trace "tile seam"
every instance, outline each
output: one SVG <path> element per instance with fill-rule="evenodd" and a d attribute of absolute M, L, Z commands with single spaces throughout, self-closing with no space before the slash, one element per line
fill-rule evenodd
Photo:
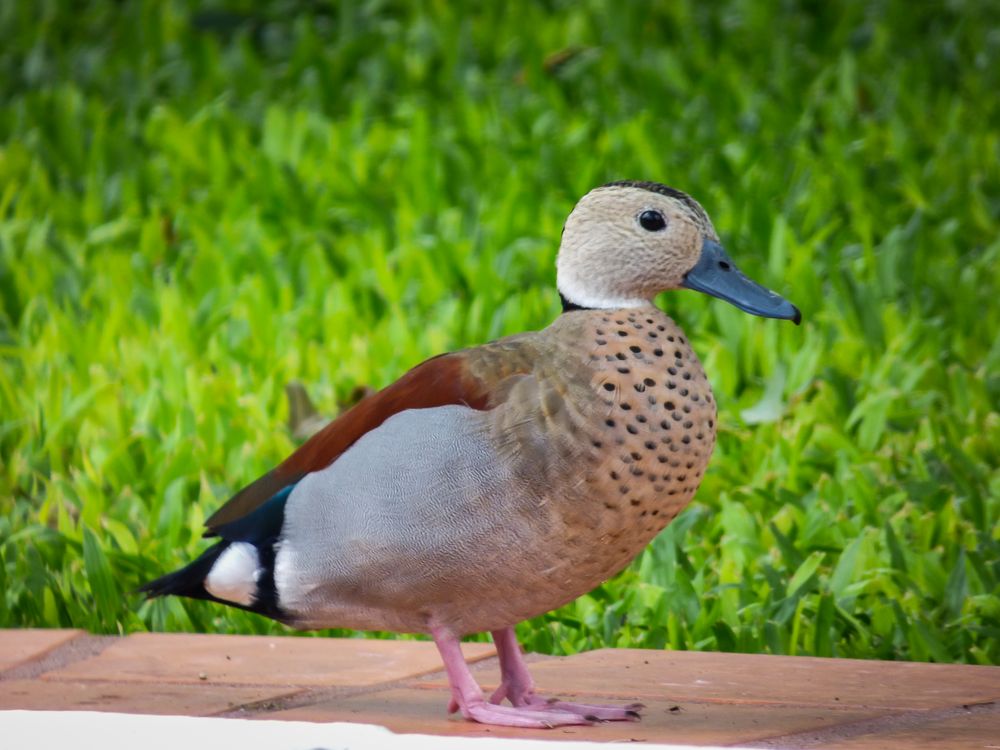
<path fill-rule="evenodd" d="M 257 716 L 263 716 L 280 711 L 310 706 L 327 700 L 372 694 L 410 687 L 425 681 L 440 679 L 444 676 L 444 669 L 437 669 L 432 671 L 414 675 L 408 675 L 395 680 L 368 685 L 346 686 L 308 686 L 298 692 L 273 700 L 256 701 L 231 708 L 213 715 L 222 718 L 251 718 Z M 478 659 L 473 663 L 477 666 L 496 659 L 495 654 Z"/>
<path fill-rule="evenodd" d="M 34 680 L 51 671 L 63 668 L 98 655 L 119 640 L 119 636 L 105 636 L 83 633 L 69 640 L 32 657 L 27 660 L 0 672 L 0 683 L 15 680 Z"/>
<path fill-rule="evenodd" d="M 936 709 L 908 710 L 877 717 L 839 724 L 737 744 L 742 747 L 778 750 L 806 750 L 856 738 L 870 736 L 874 738 L 895 731 L 922 727 L 956 717 L 976 715 L 995 715 L 1000 719 L 1000 702 L 990 700 L 950 706 Z"/>

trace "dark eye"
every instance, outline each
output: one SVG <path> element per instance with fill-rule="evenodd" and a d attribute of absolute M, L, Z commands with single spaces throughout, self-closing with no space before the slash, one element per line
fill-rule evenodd
<path fill-rule="evenodd" d="M 639 222 L 642 227 L 649 231 L 658 231 L 666 228 L 666 221 L 663 216 L 659 211 L 651 210 L 646 210 L 641 213 L 639 217 Z"/>

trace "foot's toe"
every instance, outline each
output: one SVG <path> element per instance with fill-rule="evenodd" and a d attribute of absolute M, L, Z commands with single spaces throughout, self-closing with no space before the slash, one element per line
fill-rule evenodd
<path fill-rule="evenodd" d="M 512 707 L 483 703 L 468 706 L 465 712 L 466 718 L 485 724 L 529 728 L 552 728 L 558 726 L 589 724 L 593 721 L 575 712 L 557 710 L 543 707 Z"/>
<path fill-rule="evenodd" d="M 537 710 L 553 710 L 572 713 L 583 717 L 590 721 L 636 721 L 641 718 L 639 711 L 646 706 L 640 703 L 635 703 L 624 706 L 618 706 L 569 702 L 553 699 L 547 700 L 537 696 L 533 697 L 529 706 Z"/>

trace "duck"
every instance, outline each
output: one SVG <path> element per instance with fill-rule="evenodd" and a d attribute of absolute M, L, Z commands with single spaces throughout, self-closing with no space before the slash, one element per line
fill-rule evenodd
<path fill-rule="evenodd" d="M 483 724 L 542 728 L 638 719 L 642 706 L 577 703 L 538 696 L 514 631 L 515 625 L 571 602 L 621 571 L 690 503 L 706 470 L 716 440 L 717 407 L 704 371 L 683 330 L 653 302 L 659 293 L 686 289 L 712 295 L 756 316 L 801 322 L 798 307 L 744 275 L 725 250 L 704 208 L 688 194 L 657 182 L 623 180 L 596 187 L 579 200 L 565 222 L 556 259 L 556 283 L 563 310 L 547 328 L 432 357 L 338 416 L 270 471 L 243 488 L 208 518 L 205 533 L 215 543 L 189 564 L 140 587 L 147 597 L 178 595 L 245 609 L 300 629 L 344 628 L 430 635 L 440 653 L 452 695 L 448 710 Z M 501 685 L 487 698 L 462 657 L 460 639 L 483 631 L 492 634 L 500 669 Z"/>

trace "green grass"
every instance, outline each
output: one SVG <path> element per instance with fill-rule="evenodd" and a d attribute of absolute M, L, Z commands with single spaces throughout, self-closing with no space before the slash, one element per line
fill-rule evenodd
<path fill-rule="evenodd" d="M 545 324 L 558 313 L 553 263 L 562 221 L 580 194 L 612 178 L 656 179 L 689 191 L 706 206 L 731 253 L 749 274 L 800 304 L 806 320 L 801 328 L 748 316 L 722 303 L 685 291 L 659 301 L 688 331 L 718 395 L 721 429 L 717 451 L 695 503 L 624 573 L 574 604 L 518 628 L 527 648 L 559 654 L 604 645 L 1000 663 L 1000 65 L 1000 14 L 988 3 L 698 3 L 555 2 L 462 15 L 450 2 L 274 3 L 265 11 L 206 11 L 184 2 L 74 2 L 0 3 L 0 619 L 0 626 L 76 626 L 103 633 L 155 629 L 279 633 L 278 624 L 222 607 L 176 600 L 145 603 L 130 590 L 202 550 L 200 524 L 227 496 L 292 451 L 283 385 L 299 378 L 326 413 L 360 384 L 382 386 L 429 355 Z"/>

